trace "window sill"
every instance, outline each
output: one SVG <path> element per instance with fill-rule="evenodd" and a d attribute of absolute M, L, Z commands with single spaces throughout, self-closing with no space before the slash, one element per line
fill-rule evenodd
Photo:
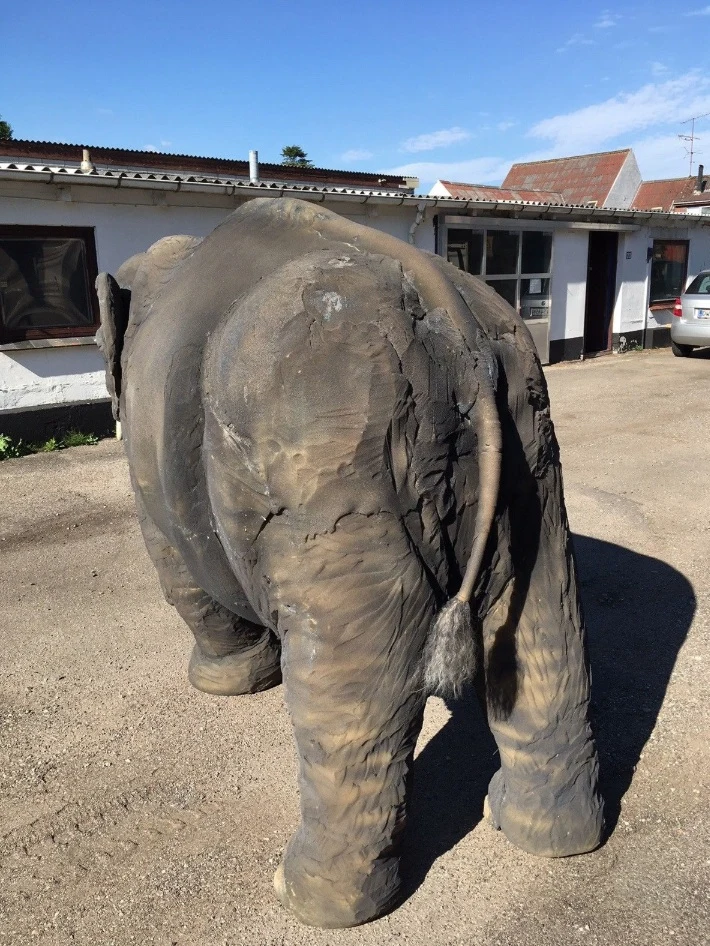
<path fill-rule="evenodd" d="M 652 311 L 670 310 L 674 309 L 675 299 L 664 302 L 656 302 L 649 305 L 649 310 Z"/>
<path fill-rule="evenodd" d="M 95 336 L 90 335 L 88 336 L 57 338 L 34 339 L 4 343 L 0 344 L 0 351 L 26 350 L 33 349 L 86 346 L 96 346 Z"/>

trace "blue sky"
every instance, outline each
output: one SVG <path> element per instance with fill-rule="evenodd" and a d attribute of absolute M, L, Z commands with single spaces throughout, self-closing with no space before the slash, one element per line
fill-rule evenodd
<path fill-rule="evenodd" d="M 454 0 L 428 4 L 418 0 L 347 3 L 325 0 L 196 3 L 186 0 L 169 3 L 129 0 L 111 4 L 35 0 L 6 6 L 0 20 L 2 47 L 0 114 L 14 127 L 15 137 L 237 158 L 257 147 L 262 161 L 279 161 L 283 145 L 300 144 L 318 166 L 404 173 L 420 176 L 424 192 L 438 178 L 485 183 L 499 183 L 513 161 L 633 146 L 645 179 L 688 174 L 688 159 L 678 135 L 690 131 L 682 120 L 710 111 L 710 72 L 705 51 L 710 25 L 710 5 L 700 2 L 593 3 Z M 710 166 L 710 116 L 696 123 L 698 160 Z"/>

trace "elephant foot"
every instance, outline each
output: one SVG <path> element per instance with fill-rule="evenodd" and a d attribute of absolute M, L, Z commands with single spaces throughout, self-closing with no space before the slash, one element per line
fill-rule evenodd
<path fill-rule="evenodd" d="M 544 785 L 538 793 L 530 790 L 515 797 L 508 789 L 501 769 L 492 777 L 484 804 L 484 815 L 496 830 L 502 830 L 510 842 L 528 853 L 545 857 L 566 857 L 590 852 L 600 846 L 604 826 L 603 807 L 600 797 L 579 779 L 555 791 Z"/>
<path fill-rule="evenodd" d="M 397 875 L 394 883 L 377 883 L 375 871 L 367 876 L 358 876 L 358 882 L 342 883 L 340 879 L 313 875 L 295 870 L 289 863 L 290 858 L 286 857 L 286 866 L 282 862 L 274 876 L 274 886 L 278 900 L 305 925 L 329 929 L 354 927 L 379 918 L 394 908 L 400 900 L 400 883 Z M 343 864 L 338 864 L 340 875 Z"/>
<path fill-rule="evenodd" d="M 251 647 L 222 657 L 207 657 L 195 644 L 188 668 L 188 678 L 191 684 L 199 690 L 208 694 L 231 696 L 257 692 L 276 686 L 281 682 L 280 645 L 272 632 L 267 632 L 263 638 Z"/>

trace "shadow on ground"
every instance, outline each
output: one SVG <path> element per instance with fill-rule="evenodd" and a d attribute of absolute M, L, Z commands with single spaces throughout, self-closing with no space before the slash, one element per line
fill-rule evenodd
<path fill-rule="evenodd" d="M 664 562 L 594 538 L 576 535 L 574 540 L 587 625 L 593 680 L 592 717 L 598 742 L 608 833 L 616 827 L 622 798 L 630 786 L 639 757 L 654 727 L 679 650 L 686 638 L 695 610 L 695 596 L 691 585 L 683 575 Z M 480 821 L 489 780 L 499 766 L 496 747 L 472 689 L 459 700 L 447 702 L 452 717 L 423 750 L 414 764 L 414 791 L 404 858 L 406 895 L 416 890 L 437 858 L 456 845 Z"/>

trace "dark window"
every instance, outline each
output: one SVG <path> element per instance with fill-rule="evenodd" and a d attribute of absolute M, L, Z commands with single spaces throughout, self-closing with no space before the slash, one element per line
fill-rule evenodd
<path fill-rule="evenodd" d="M 93 335 L 98 327 L 98 306 L 94 288 L 97 271 L 93 229 L 87 228 L 0 227 L 0 343 L 31 339 Z"/>
<path fill-rule="evenodd" d="M 550 272 L 552 241 L 552 233 L 537 231 L 522 231 L 522 246 L 521 273 L 542 274 Z"/>
<path fill-rule="evenodd" d="M 652 256 L 650 304 L 673 300 L 681 295 L 685 282 L 687 271 L 688 241 L 681 241 L 655 240 L 653 244 Z"/>
<path fill-rule="evenodd" d="M 447 257 L 449 262 L 474 275 L 480 276 L 510 304 L 521 311 L 524 317 L 540 317 L 539 312 L 549 310 L 550 277 L 552 249 L 552 233 L 543 231 L 479 230 L 451 228 L 447 234 Z"/>
<path fill-rule="evenodd" d="M 521 297 L 528 297 L 541 296 L 547 298 L 550 294 L 550 278 L 533 277 L 535 278 L 523 278 L 521 281 Z"/>
<path fill-rule="evenodd" d="M 480 275 L 482 271 L 483 241 L 483 231 L 461 230 L 451 229 L 448 234 L 447 253 L 448 261 L 463 270 L 474 275 Z"/>
<path fill-rule="evenodd" d="M 520 235 L 518 231 L 494 231 L 487 231 L 486 240 L 486 275 L 515 275 L 518 271 L 518 248 Z"/>
<path fill-rule="evenodd" d="M 517 308 L 517 301 L 516 297 L 517 287 L 517 279 L 508 279 L 504 280 L 487 280 L 487 284 L 491 287 L 509 303 L 512 307 Z"/>

